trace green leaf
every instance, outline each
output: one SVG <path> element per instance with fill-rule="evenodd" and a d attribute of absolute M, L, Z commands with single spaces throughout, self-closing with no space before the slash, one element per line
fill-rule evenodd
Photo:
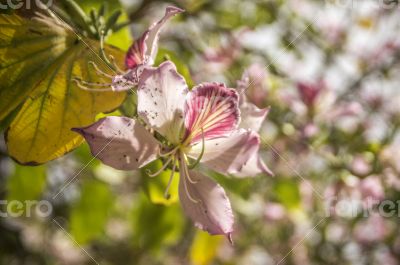
<path fill-rule="evenodd" d="M 158 65 L 164 61 L 166 60 L 170 60 L 176 65 L 177 69 L 177 70 L 185 79 L 189 87 L 190 88 L 191 88 L 195 85 L 192 79 L 190 71 L 186 64 L 174 53 L 171 51 L 164 49 L 160 48 L 158 51 L 157 56 L 155 62 L 156 65 Z"/>
<path fill-rule="evenodd" d="M 278 181 L 277 181 L 274 186 L 274 191 L 275 195 L 279 202 L 283 204 L 287 209 L 292 209 L 290 210 L 296 209 L 300 206 L 300 202 L 301 198 L 299 189 L 298 184 L 294 181 L 292 180 L 282 179 Z"/>
<path fill-rule="evenodd" d="M 108 185 L 97 180 L 86 180 L 83 184 L 79 201 L 73 206 L 70 217 L 70 227 L 71 233 L 76 241 L 80 244 L 85 244 L 101 236 L 113 205 L 114 197 Z"/>
<path fill-rule="evenodd" d="M 36 200 L 40 198 L 46 186 L 46 167 L 44 166 L 31 167 L 21 166 L 15 163 L 15 170 L 13 175 L 8 179 L 7 184 L 7 200 L 17 200 L 22 202 L 28 200 Z"/>
<path fill-rule="evenodd" d="M 212 236 L 207 233 L 200 230 L 197 230 L 196 234 L 190 249 L 190 256 L 191 264 L 196 265 L 204 265 L 211 264 L 215 257 L 217 253 L 218 248 L 224 238 L 223 236 Z"/>
<path fill-rule="evenodd" d="M 177 202 L 179 198 L 178 194 L 179 174 L 176 172 L 174 175 L 173 181 L 169 190 L 170 197 L 166 198 L 164 195 L 172 171 L 168 169 L 164 171 L 157 176 L 152 178 L 147 175 L 145 171 L 149 170 L 152 172 L 157 172 L 162 166 L 162 162 L 159 160 L 157 160 L 152 163 L 148 165 L 141 170 L 142 174 L 142 180 L 144 187 L 145 192 L 151 202 L 157 204 L 170 205 Z"/>
<path fill-rule="evenodd" d="M 184 219 L 179 204 L 175 204 L 170 206 L 157 205 L 150 202 L 147 197 L 142 193 L 136 202 L 136 208 L 134 208 L 132 213 L 133 235 L 134 243 L 142 249 L 147 250 L 147 249 L 152 250 L 160 249 L 160 245 L 164 248 L 168 245 L 176 244 L 180 237 L 184 228 Z"/>
<path fill-rule="evenodd" d="M 23 102 L 21 109 L 11 123 L 6 134 L 6 139 L 9 155 L 21 164 L 34 165 L 43 163 L 61 156 L 75 148 L 83 142 L 83 138 L 77 134 L 72 132 L 70 128 L 86 126 L 94 122 L 97 114 L 101 112 L 108 112 L 119 106 L 124 100 L 126 93 L 103 92 L 91 92 L 80 89 L 71 80 L 74 76 L 90 82 L 110 83 L 110 79 L 99 76 L 89 65 L 89 61 L 95 61 L 103 71 L 114 74 L 99 58 L 97 54 L 100 48 L 99 42 L 89 39 L 81 39 L 67 27 L 56 22 L 50 18 L 35 20 L 28 20 L 15 15 L 0 15 L 0 77 L 2 81 L 0 85 L 0 120 L 7 116 L 18 106 Z M 105 46 L 105 54 L 111 54 L 121 63 L 124 59 L 124 53 L 113 47 Z"/>

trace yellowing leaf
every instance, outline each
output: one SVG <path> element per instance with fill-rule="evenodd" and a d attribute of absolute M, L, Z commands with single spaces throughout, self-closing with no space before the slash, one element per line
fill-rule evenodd
<path fill-rule="evenodd" d="M 197 230 L 194 240 L 191 246 L 190 253 L 190 257 L 192 265 L 204 265 L 211 264 L 215 257 L 219 246 L 221 242 L 224 238 L 223 236 L 212 236 L 207 233 L 200 230 Z"/>
<path fill-rule="evenodd" d="M 46 24 L 36 21 L 23 19 L 16 15 L 0 15 L 0 76 L 1 80 L 0 87 L 0 121 L 23 101 L 35 87 L 35 81 L 45 76 L 44 70 L 49 68 L 54 61 L 62 54 L 68 42 L 73 40 L 68 40 L 65 35 L 57 33 L 57 27 L 50 31 Z"/>
<path fill-rule="evenodd" d="M 77 134 L 72 132 L 71 128 L 85 126 L 93 122 L 98 113 L 111 111 L 123 103 L 126 93 L 102 92 L 92 92 L 84 91 L 71 82 L 71 78 L 77 77 L 92 82 L 110 82 L 110 79 L 101 77 L 90 67 L 89 62 L 94 61 L 104 72 L 115 74 L 98 58 L 99 42 L 88 39 L 81 39 L 66 26 L 61 25 L 51 18 L 43 18 L 36 20 L 25 20 L 15 15 L 0 15 L 0 78 L 6 81 L 0 85 L 0 118 L 4 117 L 18 105 L 25 100 L 22 107 L 8 129 L 6 135 L 6 139 L 9 155 L 22 164 L 34 165 L 43 163 L 56 158 L 75 148 L 82 143 L 83 139 Z M 123 61 L 124 53 L 114 47 L 106 46 L 105 53 L 113 55 L 119 62 Z"/>

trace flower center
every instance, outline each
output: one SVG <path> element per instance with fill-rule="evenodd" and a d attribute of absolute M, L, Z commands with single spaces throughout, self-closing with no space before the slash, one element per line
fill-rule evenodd
<path fill-rule="evenodd" d="M 172 162 L 172 167 L 170 176 L 164 195 L 166 199 L 170 198 L 169 190 L 172 183 L 176 168 L 176 163 L 178 159 L 179 165 L 180 177 L 184 178 L 183 183 L 184 181 L 185 190 L 189 199 L 194 203 L 198 203 L 199 201 L 191 196 L 189 191 L 187 187 L 187 180 L 192 184 L 198 183 L 190 178 L 189 169 L 195 168 L 199 163 L 204 153 L 205 144 L 204 133 L 201 127 L 202 143 L 202 149 L 201 153 L 194 163 L 190 164 L 187 154 L 190 148 L 189 143 L 184 142 L 176 146 L 164 153 L 159 150 L 159 157 L 166 159 L 163 166 L 156 172 L 152 174 L 150 170 L 145 171 L 150 177 L 154 177 L 158 175 L 166 169 Z"/>

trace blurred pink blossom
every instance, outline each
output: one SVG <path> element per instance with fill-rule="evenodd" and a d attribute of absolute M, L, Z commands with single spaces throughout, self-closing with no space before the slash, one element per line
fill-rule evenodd
<path fill-rule="evenodd" d="M 366 159 L 362 156 L 359 155 L 354 157 L 352 162 L 351 164 L 351 168 L 354 173 L 360 176 L 368 174 L 371 170 L 371 166 Z"/>
<path fill-rule="evenodd" d="M 284 207 L 281 204 L 277 203 L 267 203 L 267 205 L 265 207 L 264 215 L 267 221 L 279 221 L 285 218 L 286 216 L 286 211 Z"/>
<path fill-rule="evenodd" d="M 318 81 L 314 83 L 310 82 L 305 82 L 301 81 L 297 83 L 297 88 L 300 95 L 300 97 L 304 104 L 308 107 L 312 107 L 315 103 L 317 98 L 322 91 L 325 87 L 325 84 L 323 80 L 318 80 Z"/>
<path fill-rule="evenodd" d="M 362 222 L 357 223 L 354 229 L 354 234 L 355 238 L 359 243 L 364 244 L 370 244 L 374 243 L 379 242 L 385 239 L 389 232 L 390 232 L 385 221 L 382 217 L 377 214 L 373 214 L 366 220 L 360 221 Z"/>
<path fill-rule="evenodd" d="M 361 193 L 363 198 L 365 199 L 382 200 L 385 198 L 385 194 L 381 179 L 377 176 L 369 176 L 361 181 L 360 186 Z"/>
<path fill-rule="evenodd" d="M 267 82 L 268 74 L 266 68 L 262 65 L 258 63 L 254 63 L 247 68 L 244 73 L 241 80 L 241 85 L 246 92 L 247 97 L 249 101 L 255 104 L 256 106 L 261 107 L 265 106 L 265 101 L 268 95 L 268 89 Z"/>

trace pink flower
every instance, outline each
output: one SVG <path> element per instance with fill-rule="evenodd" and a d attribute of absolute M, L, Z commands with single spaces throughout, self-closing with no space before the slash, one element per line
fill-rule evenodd
<path fill-rule="evenodd" d="M 225 174 L 232 174 L 239 177 L 256 175 L 270 172 L 258 155 L 260 143 L 259 134 L 248 127 L 259 128 L 261 119 L 255 119 L 247 124 L 248 128 L 239 128 L 240 120 L 239 97 L 237 91 L 217 83 L 206 83 L 197 85 L 190 92 L 184 79 L 176 70 L 175 65 L 168 60 L 156 68 L 150 67 L 144 67 L 138 86 L 138 113 L 143 122 L 155 133 L 150 133 L 139 121 L 124 117 L 106 117 L 87 127 L 72 129 L 84 136 L 90 146 L 92 153 L 104 163 L 117 169 L 128 170 L 135 170 L 158 158 L 162 158 L 166 162 L 160 171 L 149 175 L 156 176 L 170 165 L 173 172 L 178 168 L 180 173 L 179 194 L 182 206 L 187 215 L 194 221 L 196 226 L 213 234 L 225 234 L 230 239 L 234 222 L 230 202 L 223 188 L 218 184 L 194 168 L 199 162 L 212 170 Z"/>
<path fill-rule="evenodd" d="M 144 66 L 153 66 L 155 58 L 157 54 L 158 46 L 159 35 L 162 28 L 167 21 L 173 16 L 180 13 L 185 11 L 176 7 L 171 6 L 166 8 L 165 14 L 163 18 L 149 27 L 149 29 L 144 32 L 140 38 L 135 41 L 128 51 L 125 59 L 125 63 L 126 67 L 129 71 L 122 75 L 116 76 L 113 80 L 113 90 L 118 91 L 122 90 L 126 90 L 126 86 L 127 82 L 131 82 L 133 86 L 136 86 L 138 82 Z"/>
<path fill-rule="evenodd" d="M 166 8 L 165 16 L 160 20 L 152 25 L 151 25 L 149 29 L 145 31 L 139 39 L 137 39 L 129 49 L 125 59 L 125 64 L 128 69 L 134 69 L 143 65 L 153 65 L 157 52 L 159 35 L 160 31 L 169 18 L 177 14 L 184 12 L 185 11 L 176 7 L 171 6 Z"/>
<path fill-rule="evenodd" d="M 98 91 L 127 91 L 137 86 L 144 67 L 152 66 L 157 55 L 159 35 L 164 24 L 172 17 L 177 14 L 184 12 L 181 8 L 170 6 L 166 8 L 164 17 L 157 22 L 151 25 L 142 35 L 142 36 L 135 41 L 128 50 L 125 59 L 125 66 L 128 71 L 121 70 L 114 64 L 115 67 L 120 74 L 113 76 L 103 72 L 92 62 L 92 64 L 95 68 L 98 74 L 104 77 L 111 79 L 111 83 L 101 84 L 85 82 L 78 79 L 74 79 L 79 87 L 85 90 Z M 109 86 L 111 87 L 110 89 L 104 88 Z"/>
<path fill-rule="evenodd" d="M 301 99 L 306 106 L 309 107 L 313 107 L 318 96 L 325 86 L 323 81 L 319 81 L 316 83 L 311 83 L 299 82 L 298 81 L 297 86 Z"/>

